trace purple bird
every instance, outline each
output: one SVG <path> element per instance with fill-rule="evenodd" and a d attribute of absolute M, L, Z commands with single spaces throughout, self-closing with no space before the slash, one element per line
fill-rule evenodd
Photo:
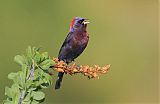
<path fill-rule="evenodd" d="M 73 19 L 70 25 L 70 30 L 64 42 L 63 43 L 59 52 L 58 59 L 61 60 L 62 60 L 68 64 L 72 62 L 76 58 L 83 52 L 87 45 L 89 40 L 89 34 L 87 32 L 86 27 L 87 29 L 87 24 L 89 23 L 88 19 L 86 19 L 79 17 L 77 17 Z M 55 89 L 59 89 L 61 85 L 62 79 L 64 74 L 63 72 L 59 72 L 58 74 L 58 78 L 55 85 Z"/>

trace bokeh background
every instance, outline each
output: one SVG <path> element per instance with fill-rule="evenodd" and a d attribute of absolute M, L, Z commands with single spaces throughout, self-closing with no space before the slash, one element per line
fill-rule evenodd
<path fill-rule="evenodd" d="M 24 53 L 27 46 L 43 47 L 42 51 L 48 51 L 50 56 L 57 56 L 60 47 L 69 30 L 69 25 L 73 17 L 78 16 L 90 19 L 90 23 L 88 27 L 88 30 L 90 34 L 90 40 L 88 46 L 84 52 L 76 61 L 79 64 L 86 64 L 91 65 L 98 64 L 102 66 L 106 64 L 111 64 L 111 69 L 108 74 L 100 76 L 100 80 L 89 80 L 81 75 L 77 75 L 73 76 L 65 75 L 61 90 L 55 91 L 52 86 L 44 91 L 46 94 L 46 99 L 44 104 L 66 104 L 64 103 L 73 104 L 91 103 L 98 104 L 111 104 L 115 103 L 120 104 L 154 104 L 158 103 L 158 36 L 158 0 L 76 0 L 5 0 L 0 0 L 0 72 L 0 102 L 5 98 L 4 91 L 5 86 L 9 86 L 13 83 L 7 79 L 8 73 L 20 70 L 20 67 L 12 61 L 15 55 Z M 56 78 L 56 73 L 53 79 L 54 81 Z"/>

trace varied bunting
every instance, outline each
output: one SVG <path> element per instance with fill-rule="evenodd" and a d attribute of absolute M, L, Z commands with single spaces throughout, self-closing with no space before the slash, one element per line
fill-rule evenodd
<path fill-rule="evenodd" d="M 58 59 L 61 60 L 62 60 L 68 64 L 72 62 L 76 58 L 83 52 L 87 45 L 89 40 L 89 34 L 87 32 L 86 27 L 87 29 L 87 24 L 89 23 L 88 19 L 86 19 L 79 17 L 75 17 L 72 21 L 70 25 L 70 30 L 66 38 L 63 43 L 59 52 Z M 55 85 L 55 89 L 59 89 L 61 85 L 62 79 L 64 74 L 63 72 L 59 72 L 58 74 L 58 78 Z"/>

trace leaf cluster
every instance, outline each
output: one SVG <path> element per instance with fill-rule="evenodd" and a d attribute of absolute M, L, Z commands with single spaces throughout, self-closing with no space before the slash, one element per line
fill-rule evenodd
<path fill-rule="evenodd" d="M 20 65 L 21 67 L 20 71 L 13 73 L 13 72 L 8 75 L 8 78 L 12 80 L 13 80 L 13 85 L 10 87 L 6 87 L 5 90 L 6 100 L 4 100 L 4 104 L 36 104 L 40 103 L 44 101 L 45 95 L 44 93 L 39 90 L 45 88 L 52 84 L 52 77 L 48 74 L 50 70 L 50 66 L 53 66 L 54 64 L 53 60 L 49 57 L 47 52 L 40 53 L 39 48 L 31 47 L 29 46 L 26 50 L 26 51 L 25 55 L 19 55 L 15 56 L 14 61 Z"/>

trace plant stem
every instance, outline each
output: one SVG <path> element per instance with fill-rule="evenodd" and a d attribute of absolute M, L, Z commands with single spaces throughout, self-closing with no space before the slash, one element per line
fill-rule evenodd
<path fill-rule="evenodd" d="M 30 73 L 27 79 L 28 80 L 32 79 L 34 75 L 35 65 L 34 66 L 34 61 L 32 61 L 32 65 L 30 71 Z"/>
<path fill-rule="evenodd" d="M 34 62 L 33 60 L 32 63 L 32 64 L 29 75 L 27 79 L 27 80 L 31 80 L 33 78 L 34 74 L 35 67 Z M 23 98 L 24 100 L 25 93 L 26 91 L 25 90 L 21 90 L 19 101 L 19 103 L 17 104 L 22 104 Z"/>
<path fill-rule="evenodd" d="M 17 104 L 22 104 L 23 99 L 25 95 L 25 91 L 23 89 L 20 94 L 20 96 L 19 103 Z"/>

